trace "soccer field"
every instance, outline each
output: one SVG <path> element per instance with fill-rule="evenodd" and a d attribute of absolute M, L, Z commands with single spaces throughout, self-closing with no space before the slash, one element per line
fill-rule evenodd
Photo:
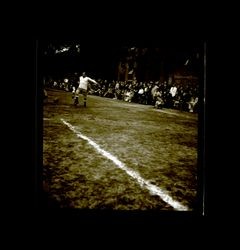
<path fill-rule="evenodd" d="M 76 108 L 73 104 L 71 93 L 58 90 L 48 89 L 48 99 L 43 106 L 43 186 L 48 195 L 60 208 L 100 209 L 123 210 L 193 210 L 197 201 L 198 163 L 198 114 L 168 109 L 156 109 L 148 105 L 143 105 L 89 95 L 86 108 L 83 107 L 82 96 L 80 96 L 80 104 Z M 54 98 L 58 98 L 58 103 L 53 102 Z"/>

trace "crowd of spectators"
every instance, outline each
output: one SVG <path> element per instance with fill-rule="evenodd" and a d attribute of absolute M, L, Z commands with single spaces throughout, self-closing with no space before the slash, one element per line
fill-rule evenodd
<path fill-rule="evenodd" d="M 113 80 L 111 81 L 99 79 L 96 81 L 100 84 L 97 86 L 92 86 L 89 90 L 89 94 L 107 98 L 110 98 L 127 102 L 132 102 L 147 105 L 151 105 L 156 108 L 168 108 L 177 109 L 183 111 L 194 112 L 198 112 L 198 102 L 199 90 L 196 84 L 192 83 L 191 81 L 183 83 L 174 83 L 174 82 L 170 84 L 165 81 L 164 82 L 156 81 L 140 82 L 142 81 L 117 81 Z M 56 80 L 50 79 L 44 82 L 44 87 L 58 89 L 67 91 L 72 92 L 78 85 L 78 81 L 77 77 L 70 77 L 64 79 Z"/>

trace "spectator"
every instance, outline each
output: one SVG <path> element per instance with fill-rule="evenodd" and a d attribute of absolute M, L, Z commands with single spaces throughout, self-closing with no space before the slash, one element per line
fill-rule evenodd
<path fill-rule="evenodd" d="M 155 103 L 154 107 L 158 109 L 158 108 L 162 109 L 164 105 L 164 102 L 162 98 L 162 93 L 158 90 L 155 94 Z"/>

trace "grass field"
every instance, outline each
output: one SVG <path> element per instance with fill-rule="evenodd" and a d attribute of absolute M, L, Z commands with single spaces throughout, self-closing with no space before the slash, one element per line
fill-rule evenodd
<path fill-rule="evenodd" d="M 187 207 L 189 211 L 193 210 L 197 195 L 197 169 L 198 119 L 197 114 L 168 109 L 156 110 L 153 106 L 131 103 L 94 96 L 88 96 L 87 107 L 83 107 L 82 97 L 80 97 L 80 103 L 78 107 L 73 106 L 70 92 L 48 89 L 48 98 L 43 107 L 43 165 L 44 189 L 52 200 L 61 208 L 132 210 L 173 210 L 175 209 L 156 194 L 152 193 L 110 160 L 100 153 L 91 145 L 87 141 L 80 138 L 62 122 L 61 118 L 73 126 L 75 130 L 86 136 L 96 143 L 103 149 L 119 159 L 126 166 L 139 174 L 143 179 L 160 188 L 176 201 Z M 55 97 L 59 99 L 58 104 L 53 102 Z"/>

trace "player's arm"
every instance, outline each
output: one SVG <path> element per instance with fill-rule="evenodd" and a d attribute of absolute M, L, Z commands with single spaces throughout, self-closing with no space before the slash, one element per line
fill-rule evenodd
<path fill-rule="evenodd" d="M 93 79 L 89 78 L 89 82 L 90 81 L 96 85 L 94 86 L 100 86 L 100 84 Z"/>
<path fill-rule="evenodd" d="M 89 82 L 90 81 L 95 84 L 99 84 L 93 79 L 89 78 Z"/>

